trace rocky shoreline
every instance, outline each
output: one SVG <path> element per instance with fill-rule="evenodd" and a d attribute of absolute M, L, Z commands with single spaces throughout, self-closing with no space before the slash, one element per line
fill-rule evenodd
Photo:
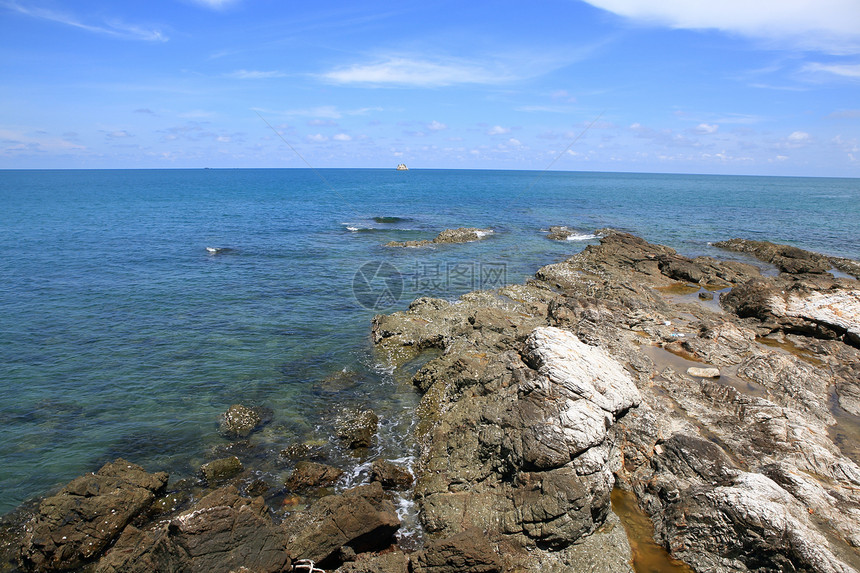
<path fill-rule="evenodd" d="M 527 284 L 469 293 L 456 302 L 421 297 L 405 311 L 373 318 L 372 337 L 379 356 L 394 365 L 408 365 L 420 356 L 429 358 L 411 379 L 422 399 L 415 413 L 419 456 L 413 473 L 384 459 L 375 461 L 369 482 L 339 493 L 331 489 L 341 472 L 317 459 L 313 444 L 293 444 L 281 453 L 297 462 L 277 507 L 268 507 L 238 455 L 207 463 L 201 483 L 167 485 L 167 478 L 120 459 L 71 482 L 60 492 L 4 518 L 0 532 L 2 571 L 332 571 L 355 572 L 632 571 L 634 555 L 611 501 L 613 489 L 625 489 L 653 521 L 655 541 L 697 572 L 779 571 L 860 572 L 860 287 L 857 263 L 779 245 L 736 239 L 716 246 L 753 255 L 777 268 L 765 276 L 755 264 L 704 257 L 690 259 L 629 234 L 606 231 L 599 242 L 566 261 L 542 267 Z M 415 499 L 426 540 L 420 548 L 399 548 L 394 537 L 401 523 L 390 493 L 398 490 Z M 341 411 L 334 426 L 345 448 L 366 449 L 378 422 L 373 411 Z M 239 442 L 265 422 L 268 414 L 236 405 L 225 413 L 221 431 Z"/>

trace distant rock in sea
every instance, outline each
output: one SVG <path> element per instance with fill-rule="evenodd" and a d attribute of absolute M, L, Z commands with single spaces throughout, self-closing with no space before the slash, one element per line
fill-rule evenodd
<path fill-rule="evenodd" d="M 495 232 L 491 229 L 471 228 L 458 228 L 456 229 L 447 229 L 443 231 L 432 240 L 404 241 L 405 242 L 392 241 L 386 244 L 387 247 L 420 247 L 435 244 L 463 243 L 477 241 L 485 238 Z"/>

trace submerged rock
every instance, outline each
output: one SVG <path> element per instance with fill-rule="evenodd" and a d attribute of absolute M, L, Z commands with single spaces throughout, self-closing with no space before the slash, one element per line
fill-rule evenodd
<path fill-rule="evenodd" d="M 232 406 L 222 415 L 219 429 L 222 434 L 228 437 L 237 437 L 244 438 L 251 434 L 262 422 L 262 417 L 254 410 L 240 404 L 236 404 Z"/>
<path fill-rule="evenodd" d="M 199 472 L 208 483 L 216 483 L 234 477 L 244 471 L 244 467 L 238 457 L 233 456 L 225 458 L 217 459 L 202 465 Z"/>
<path fill-rule="evenodd" d="M 344 409 L 339 414 L 335 422 L 335 432 L 338 438 L 350 449 L 357 449 L 370 447 L 374 436 L 377 432 L 379 420 L 377 415 L 371 410 L 367 409 Z"/>

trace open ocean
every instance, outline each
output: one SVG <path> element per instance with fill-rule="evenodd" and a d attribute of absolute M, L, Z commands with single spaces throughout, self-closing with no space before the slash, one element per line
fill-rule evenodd
<path fill-rule="evenodd" d="M 218 417 L 233 403 L 271 408 L 273 420 L 250 440 L 273 455 L 296 440 L 331 441 L 327 425 L 338 406 L 370 406 L 380 415 L 382 428 L 375 454 L 406 460 L 413 454 L 408 437 L 417 394 L 373 354 L 369 334 L 373 314 L 403 309 L 420 294 L 452 299 L 471 290 L 525 281 L 542 265 L 562 260 L 595 241 L 594 230 L 605 227 L 624 229 L 687 254 L 747 259 L 709 247 L 709 242 L 738 237 L 785 243 L 827 254 L 860 259 L 860 179 L 798 178 L 506 171 L 416 170 L 398 172 L 393 169 L 265 169 L 0 171 L 0 514 L 120 455 L 152 471 L 169 470 L 173 479 L 190 476 L 227 441 L 218 435 Z M 465 226 L 492 228 L 494 233 L 481 242 L 416 249 L 386 249 L 388 240 L 432 239 L 440 230 Z M 582 231 L 575 241 L 546 240 L 549 225 L 567 225 Z M 206 247 L 225 249 L 213 255 Z"/>

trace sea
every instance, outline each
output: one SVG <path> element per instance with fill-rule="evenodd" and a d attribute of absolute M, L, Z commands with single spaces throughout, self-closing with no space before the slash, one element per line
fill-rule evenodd
<path fill-rule="evenodd" d="M 526 281 L 540 266 L 562 260 L 597 242 L 601 228 L 621 229 L 676 249 L 680 254 L 749 260 L 711 246 L 712 242 L 737 237 L 784 243 L 830 255 L 860 259 L 860 179 L 519 171 L 388 169 L 0 170 L 0 514 L 120 456 L 153 471 L 170 471 L 172 481 L 194 477 L 201 464 L 229 451 L 230 442 L 219 433 L 219 417 L 234 403 L 266 411 L 267 424 L 245 445 L 261 462 L 248 462 L 261 480 L 277 485 L 291 469 L 278 452 L 293 443 L 317 444 L 357 482 L 365 478 L 369 461 L 378 457 L 414 463 L 413 412 L 419 398 L 409 382 L 409 368 L 396 370 L 374 351 L 370 337 L 372 316 L 404 309 L 418 296 L 454 299 L 468 291 Z M 331 428 L 341 408 L 372 408 L 380 418 L 380 432 L 372 450 L 357 458 L 342 450 Z M 431 239 L 443 229 L 467 226 L 490 230 L 480 242 L 412 248 L 385 247 L 388 241 Z M 575 229 L 570 241 L 551 241 L 545 235 L 552 224 Z"/>

